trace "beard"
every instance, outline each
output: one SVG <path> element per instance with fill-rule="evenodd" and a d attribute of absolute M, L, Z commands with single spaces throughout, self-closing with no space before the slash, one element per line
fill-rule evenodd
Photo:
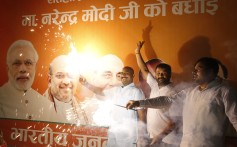
<path fill-rule="evenodd" d="M 168 85 L 170 82 L 170 80 L 163 78 L 159 78 L 157 79 L 158 85 L 163 86 Z"/>
<path fill-rule="evenodd" d="M 8 71 L 8 75 L 10 83 L 12 84 L 15 89 L 16 87 L 16 89 L 21 91 L 25 91 L 31 88 L 32 85 L 34 80 L 34 76 L 32 77 L 27 77 L 29 78 L 25 81 L 24 82 L 18 81 L 18 79 L 13 77 Z"/>
<path fill-rule="evenodd" d="M 50 89 L 51 93 L 53 96 L 53 97 L 62 102 L 66 102 L 65 103 L 70 101 L 71 100 L 73 96 L 73 92 L 72 89 L 68 90 L 68 91 L 64 89 L 60 89 L 54 88 L 51 87 Z"/>

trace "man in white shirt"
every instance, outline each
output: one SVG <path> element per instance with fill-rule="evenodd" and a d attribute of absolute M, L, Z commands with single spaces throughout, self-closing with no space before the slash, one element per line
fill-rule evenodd
<path fill-rule="evenodd" d="M 145 111 L 144 109 L 132 110 L 127 111 L 125 107 L 122 107 L 126 105 L 128 99 L 139 100 L 140 100 L 144 99 L 144 95 L 142 91 L 135 86 L 133 82 L 134 75 L 134 71 L 131 67 L 125 66 L 120 74 L 121 74 L 121 81 L 123 85 L 122 86 L 118 86 L 111 89 L 111 97 L 109 97 L 109 98 L 114 106 L 112 108 L 110 116 L 111 118 L 109 133 L 108 138 L 108 147 L 129 147 L 144 146 L 141 144 L 144 144 L 143 136 L 146 132 L 146 130 L 144 126 L 145 124 Z"/>
<path fill-rule="evenodd" d="M 43 96 L 33 89 L 31 87 L 33 83 L 35 75 L 36 66 L 38 59 L 38 55 L 33 45 L 30 41 L 24 40 L 18 40 L 11 44 L 8 50 L 7 55 L 7 59 L 8 77 L 9 79 L 7 83 L 0 87 L 0 117 L 5 118 L 25 119 L 30 120 L 38 120 L 45 121 L 49 120 L 50 116 L 49 116 L 48 112 L 50 108 L 49 102 Z"/>
<path fill-rule="evenodd" d="M 167 96 L 172 95 L 174 92 L 175 94 L 172 84 L 170 80 L 171 78 L 171 69 L 170 65 L 163 63 L 158 64 L 156 68 L 155 69 L 155 75 L 152 75 L 149 71 L 141 55 L 140 51 L 144 43 L 144 41 L 142 42 L 138 42 L 137 47 L 135 51 L 137 62 L 138 65 L 144 78 L 147 82 L 151 89 L 150 96 L 150 98 L 161 96 Z M 169 117 L 168 114 L 168 107 L 162 109 L 158 109 L 148 108 L 147 113 L 147 128 L 149 135 L 151 139 L 151 143 L 150 144 L 154 146 L 160 146 L 160 143 L 163 138 L 170 130 L 173 125 L 173 123 Z"/>
<path fill-rule="evenodd" d="M 171 104 L 177 100 L 177 98 L 184 97 L 183 118 L 183 134 L 180 147 L 220 147 L 224 146 L 224 133 L 227 127 L 227 122 L 229 121 L 237 132 L 237 95 L 235 90 L 227 85 L 218 75 L 219 69 L 219 65 L 222 69 L 222 72 L 226 80 L 228 72 L 226 68 L 221 62 L 214 58 L 204 57 L 199 59 L 196 63 L 194 67 L 193 76 L 194 81 L 199 85 L 185 90 L 180 92 L 175 95 L 168 97 L 163 96 L 158 98 L 150 99 L 143 101 L 129 101 L 126 108 L 132 108 L 136 106 L 145 107 L 161 108 L 167 105 Z"/>
<path fill-rule="evenodd" d="M 131 110 L 127 111 L 125 107 L 128 99 L 139 100 L 144 99 L 144 95 L 142 91 L 134 85 L 133 81 L 134 75 L 134 71 L 131 67 L 125 66 L 123 70 L 119 72 L 122 84 L 121 86 L 114 86 L 107 89 L 98 88 L 92 85 L 83 79 L 82 83 L 88 88 L 96 93 L 99 100 L 101 104 L 105 104 L 102 112 L 101 110 L 102 108 L 97 109 L 94 114 L 98 119 L 103 120 L 107 120 L 107 124 L 109 127 L 108 140 L 107 147 L 129 147 L 144 146 L 145 142 L 144 142 L 144 134 L 146 134 L 145 121 L 145 113 L 144 109 L 135 110 Z"/>

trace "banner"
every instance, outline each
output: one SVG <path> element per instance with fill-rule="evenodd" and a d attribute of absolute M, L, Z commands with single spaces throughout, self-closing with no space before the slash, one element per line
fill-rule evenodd
<path fill-rule="evenodd" d="M 235 27 L 236 21 L 236 13 L 234 7 L 237 3 L 233 0 L 226 1 L 220 0 L 191 0 L 183 1 L 177 0 L 173 1 L 161 0 L 135 1 L 126 0 L 122 1 L 111 0 L 98 2 L 85 0 L 76 0 L 72 1 L 68 0 L 46 0 L 33 2 L 26 0 L 19 2 L 11 0 L 2 2 L 0 14 L 2 14 L 0 31 L 2 35 L 0 39 L 2 59 L 0 60 L 1 65 L 5 65 L 7 50 L 12 42 L 19 39 L 24 39 L 29 40 L 34 44 L 39 56 L 39 60 L 37 64 L 36 77 L 33 84 L 33 88 L 43 94 L 47 88 L 47 75 L 50 62 L 59 55 L 65 54 L 69 54 L 74 48 L 80 56 L 81 62 L 76 64 L 85 69 L 92 68 L 98 62 L 94 59 L 109 54 L 113 54 L 123 61 L 124 65 L 128 65 L 134 67 L 136 74 L 139 71 L 134 54 L 137 42 L 141 40 L 145 41 L 143 53 L 146 61 L 154 58 L 158 58 L 172 65 L 173 73 L 173 81 L 191 81 L 191 75 L 192 65 L 199 57 L 208 56 L 212 56 L 221 60 L 227 67 L 229 71 L 229 78 L 236 87 L 236 54 L 235 50 L 236 46 L 236 31 Z M 3 68 L 2 75 L 0 79 L 1 85 L 7 81 L 7 69 Z M 139 77 L 135 76 L 136 84 Z M 9 10 L 13 7 L 14 11 Z M 84 93 L 81 92 L 82 98 Z"/>
<path fill-rule="evenodd" d="M 37 146 L 39 147 L 44 146 L 57 146 L 80 147 L 84 146 L 93 147 L 106 147 L 107 137 L 107 128 L 92 126 L 77 126 L 68 124 L 44 122 L 28 121 L 22 120 L 4 119 L 0 119 L 1 127 L 0 125 L 0 130 L 2 130 L 3 138 L 6 142 L 8 146 Z"/>

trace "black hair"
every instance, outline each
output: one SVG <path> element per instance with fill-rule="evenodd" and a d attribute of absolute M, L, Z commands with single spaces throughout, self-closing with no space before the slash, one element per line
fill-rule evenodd
<path fill-rule="evenodd" d="M 123 70 L 129 71 L 128 72 L 132 75 L 134 75 L 134 71 L 132 67 L 126 66 L 122 68 L 124 69 Z"/>
<path fill-rule="evenodd" d="M 218 60 L 214 58 L 210 57 L 203 57 L 198 60 L 197 61 L 195 64 L 196 65 L 197 63 L 201 63 L 208 69 L 212 69 L 214 73 L 217 77 L 219 70 L 219 66 L 221 67 L 223 74 L 224 78 L 227 79 L 228 77 L 228 71 L 225 65 L 224 65 Z"/>
<path fill-rule="evenodd" d="M 161 63 L 157 65 L 155 69 L 160 68 L 165 69 L 168 73 L 169 74 L 171 75 L 172 69 L 171 71 L 171 66 L 165 63 Z"/>

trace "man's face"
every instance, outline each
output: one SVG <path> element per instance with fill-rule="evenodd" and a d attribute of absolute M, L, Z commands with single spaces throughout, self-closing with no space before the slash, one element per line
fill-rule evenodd
<path fill-rule="evenodd" d="M 124 69 L 123 70 L 120 74 L 121 74 L 121 79 L 123 86 L 126 86 L 132 83 L 133 81 L 134 74 L 133 76 L 132 73 L 131 74 L 128 70 Z"/>
<path fill-rule="evenodd" d="M 93 77 L 91 79 L 90 83 L 95 86 L 102 89 L 108 89 L 115 86 L 122 85 L 120 76 L 118 73 L 122 71 L 123 66 L 124 66 L 122 61 L 117 56 L 108 54 L 104 56 L 99 59 L 96 67 L 93 73 Z"/>
<path fill-rule="evenodd" d="M 201 63 L 197 63 L 194 68 L 194 71 L 192 72 L 193 76 L 194 83 L 195 82 L 198 84 L 203 84 L 210 81 L 211 78 L 212 80 L 212 76 L 210 70 L 209 70 Z"/>
<path fill-rule="evenodd" d="M 54 63 L 52 67 L 52 75 L 49 75 L 49 85 L 51 92 L 51 93 L 54 97 L 60 101 L 65 102 L 69 102 L 75 94 L 78 82 L 79 76 L 76 74 L 69 73 L 67 70 L 67 65 L 62 61 L 63 62 Z"/>
<path fill-rule="evenodd" d="M 157 68 L 155 72 L 155 77 L 159 85 L 162 86 L 168 85 L 170 82 L 171 75 L 163 68 Z"/>
<path fill-rule="evenodd" d="M 104 89 L 110 88 L 114 86 L 121 85 L 121 76 L 119 72 L 119 70 L 103 70 L 105 71 L 101 71 L 97 73 L 97 79 L 95 85 L 96 86 L 97 86 Z"/>
<path fill-rule="evenodd" d="M 20 90 L 24 91 L 29 89 L 32 85 L 34 80 L 35 75 L 36 63 L 35 55 L 31 48 L 27 47 L 19 47 L 17 48 L 16 48 L 10 52 L 9 57 L 10 57 L 8 61 L 8 75 L 10 83 L 17 89 Z"/>

